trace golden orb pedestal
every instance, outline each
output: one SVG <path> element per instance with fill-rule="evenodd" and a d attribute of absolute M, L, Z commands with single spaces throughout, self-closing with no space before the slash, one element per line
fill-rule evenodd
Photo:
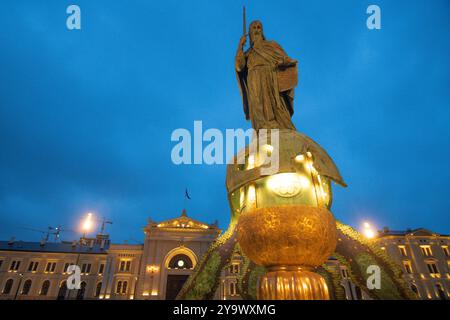
<path fill-rule="evenodd" d="M 248 210 L 241 214 L 237 227 L 237 237 L 243 251 L 254 263 L 267 266 L 270 271 L 259 280 L 257 291 L 258 299 L 273 299 L 280 300 L 284 299 L 303 300 L 329 300 L 329 292 L 324 279 L 312 270 L 324 263 L 335 250 L 337 238 L 337 232 L 334 217 L 327 208 L 296 204 L 298 205 L 282 205 L 270 207 L 256 208 Z"/>
<path fill-rule="evenodd" d="M 269 272 L 260 278 L 257 289 L 257 300 L 329 300 L 330 298 L 328 288 L 326 283 L 322 276 L 309 270 L 304 270 L 301 268 L 289 266 L 279 266 L 275 267 L 269 268 Z"/>

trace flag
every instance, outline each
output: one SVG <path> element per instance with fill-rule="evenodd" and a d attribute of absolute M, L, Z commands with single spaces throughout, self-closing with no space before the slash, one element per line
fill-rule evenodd
<path fill-rule="evenodd" d="M 185 190 L 185 198 L 189 199 L 190 201 L 191 197 L 189 195 L 187 188 Z"/>

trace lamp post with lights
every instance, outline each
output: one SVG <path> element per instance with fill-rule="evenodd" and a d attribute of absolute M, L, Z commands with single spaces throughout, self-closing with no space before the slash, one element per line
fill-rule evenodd
<path fill-rule="evenodd" d="M 82 224 L 81 228 L 83 232 L 83 235 L 78 244 L 79 246 L 77 257 L 75 264 L 75 265 L 79 267 L 78 265 L 80 260 L 81 254 L 81 249 L 85 242 L 86 236 L 88 232 L 90 232 L 93 226 L 93 222 L 92 213 L 88 213 Z M 72 289 L 74 290 L 69 290 L 68 296 L 69 300 L 72 296 L 71 292 L 74 291 L 78 292 L 79 289 Z"/>
<path fill-rule="evenodd" d="M 19 281 L 18 285 L 14 298 L 14 300 L 16 300 L 20 289 L 24 274 L 23 276 L 23 273 L 19 273 L 20 278 Z"/>
<path fill-rule="evenodd" d="M 86 238 L 86 234 L 92 229 L 93 222 L 92 221 L 92 213 L 88 213 L 83 223 L 82 227 L 83 233 L 83 237 L 81 238 L 85 239 Z"/>
<path fill-rule="evenodd" d="M 376 233 L 373 228 L 368 222 L 364 222 L 363 227 L 362 233 L 366 238 L 371 239 L 375 238 L 376 234 Z"/>

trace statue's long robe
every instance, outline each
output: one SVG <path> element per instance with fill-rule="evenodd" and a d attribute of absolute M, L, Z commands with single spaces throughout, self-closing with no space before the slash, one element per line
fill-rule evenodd
<path fill-rule="evenodd" d="M 268 129 L 296 129 L 291 120 L 294 109 L 293 105 L 294 89 L 283 92 L 279 92 L 277 70 L 278 66 L 286 63 L 291 60 L 284 51 L 276 42 L 264 40 L 252 47 L 244 53 L 238 53 L 236 57 L 236 69 L 238 77 L 238 81 L 243 99 L 244 112 L 247 120 L 250 119 L 255 130 L 263 128 Z"/>

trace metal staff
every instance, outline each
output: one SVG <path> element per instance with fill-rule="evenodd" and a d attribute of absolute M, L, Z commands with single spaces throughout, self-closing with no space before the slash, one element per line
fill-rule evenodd
<path fill-rule="evenodd" d="M 246 32 L 246 10 L 244 5 L 243 8 L 243 34 L 245 37 L 247 33 Z"/>

